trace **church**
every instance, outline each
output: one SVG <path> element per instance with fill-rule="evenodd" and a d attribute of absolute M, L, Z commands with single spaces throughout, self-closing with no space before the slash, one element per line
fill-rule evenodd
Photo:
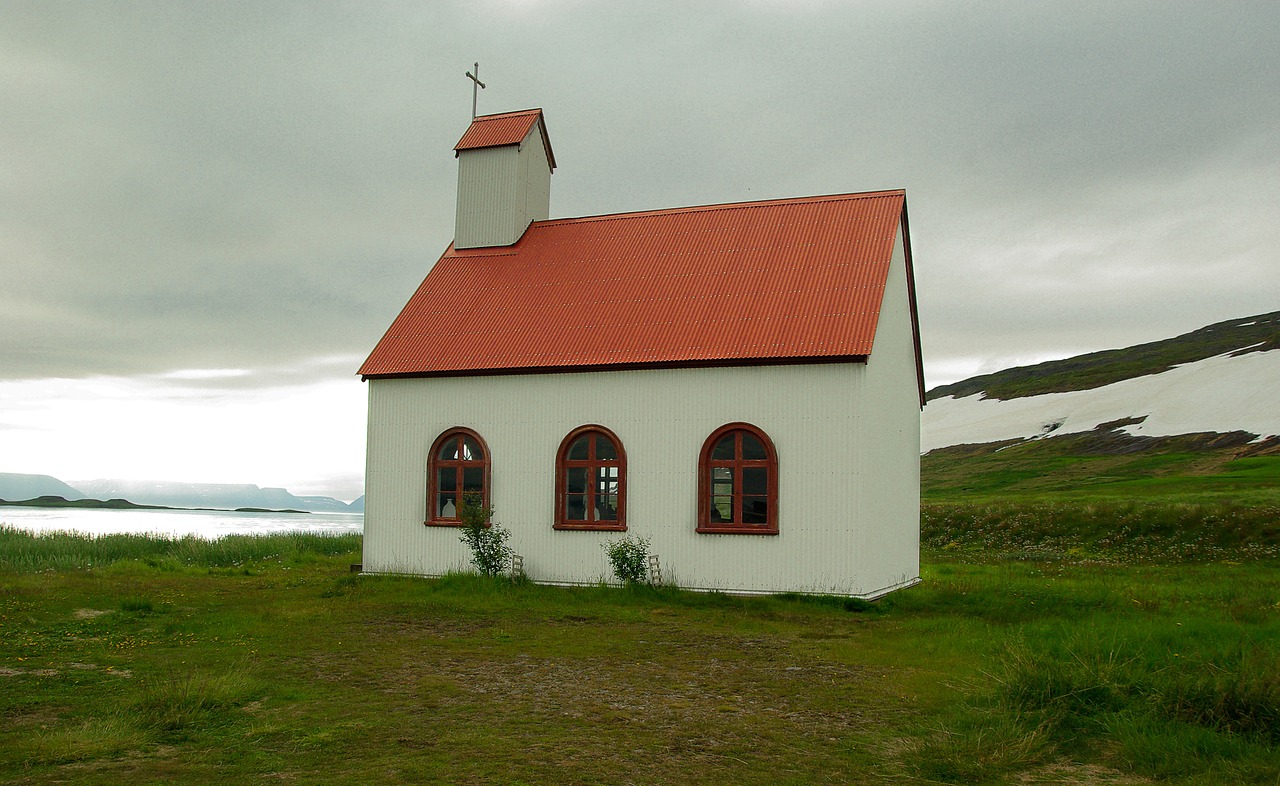
<path fill-rule="evenodd" d="M 667 585 L 736 593 L 824 593 L 871 599 L 919 582 L 919 417 L 924 390 L 905 191 L 895 190 L 741 202 L 560 219 L 550 219 L 550 180 L 556 164 L 544 113 L 536 109 L 475 117 L 454 148 L 458 164 L 455 237 L 360 368 L 369 401 L 363 570 L 367 572 L 436 576 L 469 569 L 470 553 L 459 539 L 459 495 L 476 491 L 492 506 L 530 580 L 556 585 L 595 584 L 612 578 L 604 546 L 623 537 L 646 538 Z"/>

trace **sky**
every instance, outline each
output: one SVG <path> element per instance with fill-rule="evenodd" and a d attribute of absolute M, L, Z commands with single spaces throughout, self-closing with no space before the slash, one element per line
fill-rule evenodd
<path fill-rule="evenodd" d="M 907 193 L 927 386 L 1002 368 L 1164 338 L 1214 322 L 1280 309 L 1280 2 L 831 2 L 792 0 L 624 3 L 581 0 L 471 0 L 467 2 L 0 2 L 0 458 L 0 472 L 47 474 L 69 481 L 108 477 L 255 484 L 350 499 L 362 493 L 366 393 L 355 371 L 452 238 L 457 167 L 451 150 L 471 119 L 472 83 L 463 74 L 480 62 L 480 113 L 543 107 L 558 166 L 552 180 L 551 217 L 896 188 Z"/>

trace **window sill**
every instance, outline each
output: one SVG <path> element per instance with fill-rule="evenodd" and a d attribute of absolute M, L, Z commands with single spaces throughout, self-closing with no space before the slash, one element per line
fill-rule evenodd
<path fill-rule="evenodd" d="M 775 536 L 780 533 L 776 527 L 745 525 L 714 525 L 712 526 L 701 526 L 696 529 L 696 533 L 705 534 L 759 535 L 770 535 Z"/>
<path fill-rule="evenodd" d="M 432 519 L 423 522 L 423 525 L 429 527 L 444 527 L 461 528 L 466 525 L 460 520 L 456 519 Z M 486 522 L 485 529 L 489 528 L 491 524 Z"/>
<path fill-rule="evenodd" d="M 626 527 L 625 523 L 583 522 L 561 522 L 553 525 L 553 530 L 570 531 L 598 531 L 621 532 L 626 531 Z"/>

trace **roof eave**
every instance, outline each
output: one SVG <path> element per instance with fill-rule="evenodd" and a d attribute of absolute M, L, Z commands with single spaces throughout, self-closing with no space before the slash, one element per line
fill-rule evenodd
<path fill-rule="evenodd" d="M 362 381 L 382 379 L 435 378 L 573 373 L 587 373 L 617 371 L 677 369 L 688 368 L 753 367 L 791 365 L 813 365 L 847 363 L 867 363 L 867 355 L 830 355 L 826 356 L 802 356 L 767 358 L 733 358 L 582 365 L 530 366 L 495 368 L 461 369 L 382 373 L 360 373 Z"/>

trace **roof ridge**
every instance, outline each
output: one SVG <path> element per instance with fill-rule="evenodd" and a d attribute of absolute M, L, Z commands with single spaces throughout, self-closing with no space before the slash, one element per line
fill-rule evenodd
<path fill-rule="evenodd" d="M 531 228 L 558 224 L 628 219 L 632 218 L 737 209 L 747 209 L 777 206 L 791 204 L 810 204 L 820 202 L 832 202 L 905 195 L 905 189 L 888 189 L 886 190 L 770 199 L 666 208 L 548 219 L 532 222 Z"/>
<path fill-rule="evenodd" d="M 482 115 L 478 115 L 474 117 L 472 122 L 516 116 L 542 112 L 543 111 L 540 107 L 521 110 L 514 110 L 505 112 Z"/>

